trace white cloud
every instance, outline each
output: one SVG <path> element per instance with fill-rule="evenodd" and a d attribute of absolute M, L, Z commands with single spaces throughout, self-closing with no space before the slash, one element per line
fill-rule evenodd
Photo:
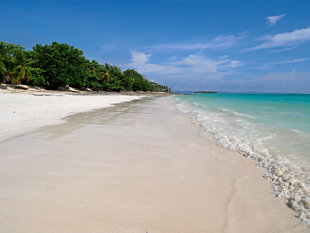
<path fill-rule="evenodd" d="M 131 63 L 126 65 L 126 67 L 135 69 L 143 73 L 171 74 L 175 73 L 196 73 L 207 74 L 221 72 L 224 70 L 234 69 L 238 67 L 243 66 L 243 62 L 230 60 L 227 56 L 223 56 L 217 59 L 211 59 L 207 57 L 200 55 L 195 54 L 191 54 L 178 61 L 173 60 L 166 63 L 158 64 L 151 63 L 150 61 L 151 54 L 147 54 L 134 50 L 130 50 L 131 56 Z"/>
<path fill-rule="evenodd" d="M 231 68 L 235 68 L 239 67 L 244 66 L 244 63 L 240 61 L 230 61 L 230 66 Z"/>
<path fill-rule="evenodd" d="M 298 59 L 288 60 L 276 62 L 267 63 L 270 65 L 276 65 L 285 64 L 289 64 L 298 63 L 310 60 L 309 58 L 302 58 Z"/>
<path fill-rule="evenodd" d="M 220 70 L 232 68 L 236 68 L 242 66 L 243 66 L 243 62 L 239 61 L 234 61 L 230 60 L 227 56 L 223 56 L 217 59 L 211 59 L 207 57 L 200 55 L 194 54 L 190 54 L 190 55 L 186 57 L 182 60 L 178 62 L 174 63 L 175 64 L 179 65 L 183 65 L 193 72 L 198 73 L 215 73 L 219 71 Z"/>
<path fill-rule="evenodd" d="M 152 73 L 165 74 L 180 73 L 182 70 L 182 68 L 173 66 L 171 65 L 163 65 L 148 63 L 145 64 L 141 66 L 134 66 L 139 72 L 144 73 Z"/>
<path fill-rule="evenodd" d="M 134 50 L 130 50 L 131 56 L 132 56 L 131 61 L 131 63 L 125 66 L 130 67 L 136 69 L 140 72 L 145 73 L 165 73 L 167 74 L 172 73 L 176 73 L 181 72 L 181 69 L 177 67 L 170 65 L 162 65 L 150 63 L 148 62 L 150 57 L 151 57 L 151 54 L 147 54 Z"/>
<path fill-rule="evenodd" d="M 256 69 L 269 70 L 274 68 L 274 65 L 291 64 L 298 63 L 310 60 L 309 58 L 299 58 L 301 59 L 286 60 L 275 62 L 273 62 L 267 63 L 261 66 L 255 67 Z"/>
<path fill-rule="evenodd" d="M 213 73 L 217 72 L 221 64 L 226 63 L 229 61 L 226 59 L 222 60 L 215 60 L 207 58 L 203 56 L 194 54 L 190 54 L 190 55 L 186 57 L 180 61 L 173 63 L 176 65 L 181 65 L 185 67 L 193 72 L 198 73 Z"/>
<path fill-rule="evenodd" d="M 267 23 L 271 26 L 275 25 L 279 20 L 285 16 L 285 14 L 281 14 L 283 15 L 271 16 L 266 17 Z"/>
<path fill-rule="evenodd" d="M 130 50 L 130 52 L 132 57 L 131 61 L 133 61 L 131 62 L 137 65 L 142 65 L 146 63 L 147 63 L 147 60 L 148 62 L 150 56 L 152 55 L 150 54 L 148 55 L 144 53 L 136 51 L 137 50 Z"/>
<path fill-rule="evenodd" d="M 291 32 L 281 33 L 264 37 L 265 42 L 259 45 L 249 49 L 247 50 L 254 50 L 271 48 L 278 47 L 284 47 L 295 46 L 299 44 L 310 40 L 310 27 L 307 27 L 309 28 L 295 30 Z"/>
<path fill-rule="evenodd" d="M 228 35 L 219 35 L 215 37 L 212 41 L 208 42 L 198 42 L 182 43 L 178 42 L 174 43 L 168 43 L 156 45 L 145 47 L 145 49 L 156 50 L 156 51 L 161 50 L 161 51 L 172 50 L 189 50 L 210 49 L 216 49 L 229 47 L 234 45 L 241 39 L 245 37 L 244 33 L 240 36 Z"/>

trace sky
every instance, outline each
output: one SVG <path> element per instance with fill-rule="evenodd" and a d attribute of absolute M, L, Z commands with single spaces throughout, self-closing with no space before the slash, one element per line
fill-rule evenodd
<path fill-rule="evenodd" d="M 145 75 L 148 79 L 171 87 L 174 91 L 209 90 L 235 92 L 273 92 L 310 93 L 310 0 L 143 0 L 29 0 L 0 0 L 0 40 L 11 43 L 18 43 L 30 49 L 36 44 L 49 44 L 53 41 L 69 44 L 83 50 L 86 57 L 102 63 L 111 63 L 124 69 L 133 68 Z"/>

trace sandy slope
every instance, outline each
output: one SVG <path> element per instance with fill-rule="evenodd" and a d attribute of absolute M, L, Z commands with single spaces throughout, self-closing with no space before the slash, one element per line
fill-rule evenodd
<path fill-rule="evenodd" d="M 106 96 L 98 95 L 76 95 L 44 93 L 29 93 L 25 94 L 19 93 L 0 93 L 0 141 L 11 136 L 33 129 L 52 124 L 59 123 L 62 118 L 75 113 L 88 111 L 101 108 L 109 107 L 115 104 L 143 98 L 143 96 L 110 95 Z"/>

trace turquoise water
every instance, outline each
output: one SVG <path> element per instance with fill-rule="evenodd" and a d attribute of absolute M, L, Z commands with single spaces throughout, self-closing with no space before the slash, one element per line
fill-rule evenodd
<path fill-rule="evenodd" d="M 275 193 L 286 200 L 290 206 L 298 212 L 301 220 L 306 224 L 310 224 L 310 108 L 310 95 L 302 94 L 194 94 L 174 97 L 177 102 L 178 109 L 188 114 L 222 146 L 239 152 L 243 155 L 256 160 L 258 165 L 266 168 L 265 177 L 272 183 Z"/>
<path fill-rule="evenodd" d="M 280 128 L 293 129 L 301 131 L 301 132 L 310 133 L 310 95 L 290 94 L 197 94 L 193 95 L 188 95 L 177 97 L 182 100 L 199 104 L 207 110 L 216 111 L 221 111 L 225 109 L 232 112 L 244 114 L 256 119 L 253 121 L 269 125 L 273 125 Z"/>

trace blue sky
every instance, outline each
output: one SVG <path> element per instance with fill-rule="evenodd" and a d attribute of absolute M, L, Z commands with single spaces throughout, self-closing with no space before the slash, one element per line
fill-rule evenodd
<path fill-rule="evenodd" d="M 310 93 L 310 0 L 160 0 L 115 0 L 111 1 L 79 0 L 14 0 L 0 0 L 0 40 L 24 45 L 28 50 L 37 43 L 46 44 L 56 41 L 62 43 L 67 43 L 83 50 L 87 58 L 96 60 L 102 63 L 108 62 L 119 66 L 123 69 L 133 68 L 144 74 L 150 79 L 170 86 L 174 90 L 207 90 L 232 91 L 289 92 Z"/>

